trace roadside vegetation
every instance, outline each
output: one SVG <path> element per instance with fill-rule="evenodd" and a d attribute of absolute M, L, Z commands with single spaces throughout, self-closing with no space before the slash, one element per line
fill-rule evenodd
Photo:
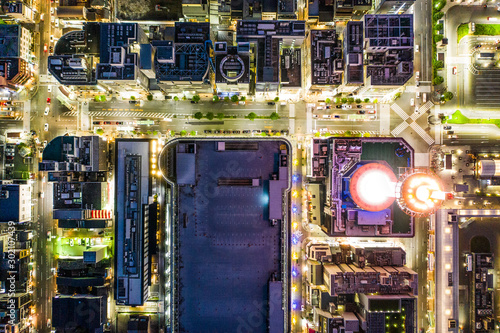
<path fill-rule="evenodd" d="M 450 119 L 445 119 L 446 123 L 451 124 L 494 124 L 499 127 L 500 127 L 500 119 L 472 119 L 465 116 L 459 111 L 461 110 L 457 110 L 452 114 L 452 118 Z"/>

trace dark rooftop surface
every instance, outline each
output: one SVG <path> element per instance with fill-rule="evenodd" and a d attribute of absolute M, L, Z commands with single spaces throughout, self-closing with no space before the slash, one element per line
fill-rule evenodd
<path fill-rule="evenodd" d="M 19 49 L 20 42 L 19 38 L 20 34 L 20 25 L 2 24 L 0 27 L 0 57 L 20 57 L 20 47 Z"/>
<path fill-rule="evenodd" d="M 342 61 L 342 47 L 340 42 L 334 29 L 329 29 L 327 30 L 311 30 L 311 76 L 313 85 L 337 85 L 342 83 L 343 64 Z"/>
<path fill-rule="evenodd" d="M 301 52 L 300 48 L 283 48 L 281 56 L 281 62 L 280 66 L 281 72 L 281 82 L 284 87 L 301 87 Z"/>
<path fill-rule="evenodd" d="M 8 221 L 19 222 L 19 199 L 20 195 L 19 190 L 19 185 L 0 185 L 0 222 L 10 222 Z M 2 193 L 8 192 L 8 197 L 3 197 Z"/>
<path fill-rule="evenodd" d="M 215 141 L 198 141 L 196 155 L 196 185 L 179 187 L 179 219 L 183 222 L 186 215 L 185 229 L 181 221 L 180 232 L 180 293 L 181 303 L 179 311 L 181 332 L 237 332 L 249 319 L 249 314 L 257 312 L 267 317 L 267 311 L 259 310 L 260 305 L 266 307 L 268 300 L 268 282 L 273 273 L 280 274 L 281 242 L 281 230 L 279 226 L 271 226 L 268 217 L 269 185 L 270 174 L 278 172 L 278 158 L 281 141 L 259 141 L 257 150 L 219 152 L 215 150 Z M 261 178 L 261 186 L 217 186 L 217 179 L 222 178 Z M 255 332 L 267 332 L 267 318 L 252 327 Z"/>

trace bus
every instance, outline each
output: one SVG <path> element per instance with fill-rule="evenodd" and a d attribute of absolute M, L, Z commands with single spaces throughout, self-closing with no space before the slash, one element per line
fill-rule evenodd
<path fill-rule="evenodd" d="M 466 259 L 466 268 L 467 272 L 471 272 L 473 268 L 473 261 L 472 254 L 467 254 Z"/>
<path fill-rule="evenodd" d="M 151 126 L 156 124 L 157 123 L 153 120 L 137 120 L 135 125 L 142 125 Z"/>

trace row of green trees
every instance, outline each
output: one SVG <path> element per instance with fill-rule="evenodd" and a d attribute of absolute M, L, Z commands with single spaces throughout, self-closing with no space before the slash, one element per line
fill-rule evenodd
<path fill-rule="evenodd" d="M 363 102 L 365 103 L 369 103 L 371 99 L 367 98 L 366 98 L 363 100 L 359 98 L 354 99 L 353 97 L 348 97 L 350 98 L 344 97 L 341 98 L 339 97 L 335 98 L 333 100 L 334 105 L 335 104 L 351 104 L 356 103 L 358 104 Z M 328 98 L 324 101 L 329 104 L 332 102 L 332 100 L 329 98 Z"/>
<path fill-rule="evenodd" d="M 433 14 L 432 18 L 433 26 L 433 33 L 432 56 L 432 61 L 433 77 L 432 81 L 433 85 L 438 85 L 444 82 L 444 78 L 438 75 L 438 70 L 442 69 L 444 65 L 442 61 L 437 61 L 437 43 L 441 41 L 444 36 L 438 32 L 443 29 L 443 25 L 437 23 L 442 17 L 443 19 L 444 14 L 441 10 L 443 9 L 446 4 L 446 0 L 433 0 Z"/>
<path fill-rule="evenodd" d="M 217 113 L 216 116 L 213 112 L 209 112 L 205 115 L 201 112 L 197 112 L 194 114 L 194 118 L 198 120 L 205 118 L 209 120 L 212 120 L 216 118 L 220 120 L 222 120 L 226 117 L 223 113 Z M 275 112 L 271 113 L 270 117 L 258 116 L 253 111 L 246 116 L 244 117 L 252 121 L 256 119 L 256 118 L 267 119 L 276 120 L 280 119 L 280 118 L 279 114 Z"/>

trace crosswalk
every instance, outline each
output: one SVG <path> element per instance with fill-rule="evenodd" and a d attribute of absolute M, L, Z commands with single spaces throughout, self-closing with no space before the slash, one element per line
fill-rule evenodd
<path fill-rule="evenodd" d="M 430 101 L 427 101 L 424 105 L 420 106 L 419 111 L 419 112 L 423 114 L 424 113 L 431 109 L 431 108 L 433 105 L 434 104 Z"/>
<path fill-rule="evenodd" d="M 414 122 L 413 121 L 410 125 L 411 128 L 424 139 L 427 143 L 427 144 L 432 145 L 434 142 L 434 140 L 423 130 L 421 126 Z"/>
<path fill-rule="evenodd" d="M 161 119 L 169 118 L 173 118 L 174 114 L 170 113 L 156 112 L 148 112 L 126 111 L 90 111 L 88 114 L 93 117 L 122 117 L 126 118 L 128 117 L 133 118 L 137 117 L 146 118 L 163 118 Z M 78 116 L 78 111 L 68 111 L 62 115 L 68 117 L 73 117 Z"/>
<path fill-rule="evenodd" d="M 408 114 L 397 104 L 395 103 L 391 105 L 391 109 L 396 113 L 404 120 L 408 119 L 409 118 Z"/>
<path fill-rule="evenodd" d="M 408 128 L 409 124 L 405 121 L 404 121 L 394 129 L 391 133 L 395 138 L 397 136 L 407 128 Z"/>

